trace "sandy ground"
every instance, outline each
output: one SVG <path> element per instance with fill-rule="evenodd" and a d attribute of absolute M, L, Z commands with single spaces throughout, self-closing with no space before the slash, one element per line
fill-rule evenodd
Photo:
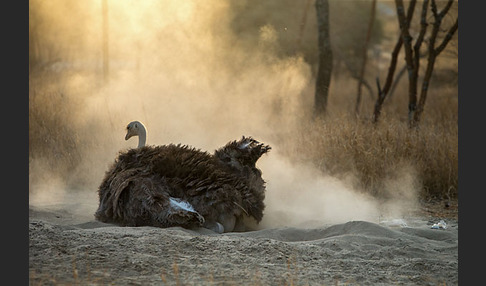
<path fill-rule="evenodd" d="M 242 233 L 217 234 L 205 229 L 190 230 L 176 227 L 165 229 L 150 227 L 120 227 L 95 221 L 91 213 L 87 213 L 81 204 L 29 205 L 29 273 L 31 285 L 440 285 L 458 285 L 458 216 L 440 212 L 442 207 L 424 207 L 418 215 L 385 220 L 378 222 L 356 221 L 308 228 L 286 227 L 272 228 Z M 447 223 L 447 229 L 431 229 L 432 225 L 442 219 Z"/>

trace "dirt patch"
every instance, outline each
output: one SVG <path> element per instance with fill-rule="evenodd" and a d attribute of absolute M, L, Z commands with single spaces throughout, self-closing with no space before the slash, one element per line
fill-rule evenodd
<path fill-rule="evenodd" d="M 263 285 L 322 285 L 340 283 L 351 285 L 387 285 L 391 284 L 416 285 L 458 285 L 458 218 L 425 216 L 391 219 L 376 223 L 364 221 L 350 221 L 345 223 L 308 228 L 284 227 L 241 233 L 218 234 L 205 229 L 190 230 L 177 227 L 164 229 L 152 227 L 119 227 L 76 216 L 68 209 L 42 208 L 31 206 L 29 210 L 29 265 L 31 285 L 87 284 L 94 285 Z M 447 224 L 447 229 L 434 229 L 430 227 L 442 218 Z"/>

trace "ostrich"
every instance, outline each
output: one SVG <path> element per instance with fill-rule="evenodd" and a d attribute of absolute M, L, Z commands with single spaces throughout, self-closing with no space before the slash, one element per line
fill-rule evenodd
<path fill-rule="evenodd" d="M 139 136 L 138 147 L 120 153 L 106 173 L 98 189 L 99 205 L 94 217 L 99 221 L 118 224 L 124 226 L 151 226 L 162 227 L 181 226 L 187 228 L 204 227 L 219 233 L 235 231 L 244 231 L 249 229 L 249 223 L 259 223 L 263 217 L 265 190 L 265 182 L 262 178 L 262 173 L 255 165 L 257 160 L 272 148 L 244 135 L 240 140 L 230 142 L 212 154 L 181 144 L 176 145 L 146 146 L 147 130 L 139 120 L 128 123 L 125 141 L 134 136 Z"/>

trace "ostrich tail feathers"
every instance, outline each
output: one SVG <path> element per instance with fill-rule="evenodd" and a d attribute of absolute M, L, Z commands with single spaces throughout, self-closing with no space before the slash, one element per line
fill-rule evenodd
<path fill-rule="evenodd" d="M 270 151 L 271 147 L 258 141 L 251 137 L 242 136 L 241 140 L 230 142 L 223 147 L 215 151 L 215 156 L 224 162 L 228 163 L 234 161 L 238 161 L 241 165 L 254 166 L 258 159 L 264 154 Z"/>

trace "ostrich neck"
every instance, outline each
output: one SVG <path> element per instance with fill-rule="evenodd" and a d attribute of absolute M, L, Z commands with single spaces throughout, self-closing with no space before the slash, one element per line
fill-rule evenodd
<path fill-rule="evenodd" d="M 139 141 L 138 148 L 144 147 L 146 143 L 146 137 L 147 133 L 145 129 L 143 127 L 140 131 L 139 137 Z"/>

